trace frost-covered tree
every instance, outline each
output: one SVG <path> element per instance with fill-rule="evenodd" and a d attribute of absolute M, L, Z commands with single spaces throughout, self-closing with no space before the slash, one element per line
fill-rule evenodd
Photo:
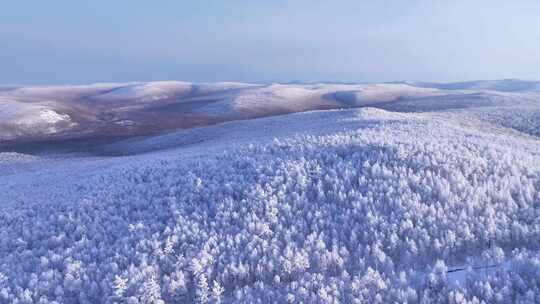
<path fill-rule="evenodd" d="M 114 294 L 118 297 L 120 298 L 123 297 L 125 290 L 126 292 L 127 286 L 127 279 L 122 278 L 122 276 L 115 275 L 114 286 Z"/>
<path fill-rule="evenodd" d="M 455 112 L 398 114 L 366 108 L 358 112 L 335 112 L 348 125 L 326 133 L 309 132 L 290 135 L 248 146 L 220 146 L 219 152 L 200 152 L 195 148 L 111 159 L 69 160 L 62 168 L 39 173 L 40 178 L 50 182 L 52 173 L 90 170 L 86 178 L 43 184 L 34 187 L 0 208 L 0 303 L 83 303 L 191 303 L 195 302 L 244 303 L 302 302 L 307 303 L 539 303 L 540 185 L 540 144 L 537 138 L 521 135 L 509 136 L 501 129 L 493 133 L 469 128 L 471 120 L 456 122 L 450 119 Z M 9 179 L 10 184 L 37 173 L 32 172 Z M 0 185 L 2 192 L 15 191 L 7 185 Z M 319 118 L 336 117 L 324 112 Z"/>

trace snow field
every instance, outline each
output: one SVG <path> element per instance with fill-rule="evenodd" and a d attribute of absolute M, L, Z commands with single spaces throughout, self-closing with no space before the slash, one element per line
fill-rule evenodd
<path fill-rule="evenodd" d="M 205 142 L 134 156 L 59 161 L 49 167 L 0 178 L 0 264 L 0 303 L 357 303 L 535 303 L 540 301 L 540 153 L 540 140 L 520 133 L 495 133 L 455 121 L 460 114 L 398 113 L 369 109 L 315 112 L 276 117 L 234 124 L 250 126 L 245 130 L 290 121 L 293 132 L 276 133 L 272 128 L 258 140 L 239 137 L 238 141 L 213 135 L 211 127 L 198 130 L 203 134 L 210 132 Z M 461 265 L 507 265 L 488 272 L 470 269 L 459 282 L 447 271 Z"/>

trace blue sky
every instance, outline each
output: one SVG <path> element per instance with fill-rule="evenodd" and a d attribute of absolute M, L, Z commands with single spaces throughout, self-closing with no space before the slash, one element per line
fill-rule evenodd
<path fill-rule="evenodd" d="M 24 1 L 5 1 L 0 6 L 0 84 L 19 84 L 87 83 L 109 81 L 142 81 L 172 79 L 191 81 L 336 81 L 371 82 L 403 80 L 447 81 L 462 80 L 512 78 L 540 79 L 540 0 L 488 1 L 379 0 L 375 1 L 349 0 L 344 1 L 290 0 L 258 1 L 254 0 L 190 1 L 166 0 L 158 1 L 118 0 L 112 1 L 28 0 Z"/>

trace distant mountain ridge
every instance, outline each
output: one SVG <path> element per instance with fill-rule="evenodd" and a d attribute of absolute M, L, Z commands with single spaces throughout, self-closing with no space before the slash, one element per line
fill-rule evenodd
<path fill-rule="evenodd" d="M 22 143 L 92 138 L 112 138 L 159 134 L 165 132 L 216 124 L 223 122 L 318 110 L 371 107 L 400 112 L 439 111 L 452 109 L 503 106 L 537 105 L 540 98 L 540 82 L 536 81 L 507 79 L 503 80 L 459 82 L 455 83 L 405 82 L 362 84 L 324 83 L 298 84 L 261 84 L 226 82 L 214 83 L 195 83 L 175 81 L 140 82 L 58 86 L 0 86 L 0 151 L 10 151 L 12 146 Z"/>
<path fill-rule="evenodd" d="M 540 81 L 531 80 L 509 79 L 504 79 L 500 80 L 482 80 L 446 83 L 428 82 L 401 82 L 418 87 L 430 88 L 434 88 L 446 90 L 488 90 L 506 92 L 540 91 Z"/>

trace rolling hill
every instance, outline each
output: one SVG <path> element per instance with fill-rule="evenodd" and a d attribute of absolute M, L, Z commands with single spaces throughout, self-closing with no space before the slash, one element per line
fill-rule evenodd
<path fill-rule="evenodd" d="M 0 173 L 0 303 L 266 303 L 512 303 L 535 303 L 540 293 L 540 96 L 535 90 L 496 90 L 489 84 L 456 88 L 422 87 L 409 84 L 268 84 L 158 82 L 55 87 L 11 87 L 0 90 L 1 137 Z"/>

